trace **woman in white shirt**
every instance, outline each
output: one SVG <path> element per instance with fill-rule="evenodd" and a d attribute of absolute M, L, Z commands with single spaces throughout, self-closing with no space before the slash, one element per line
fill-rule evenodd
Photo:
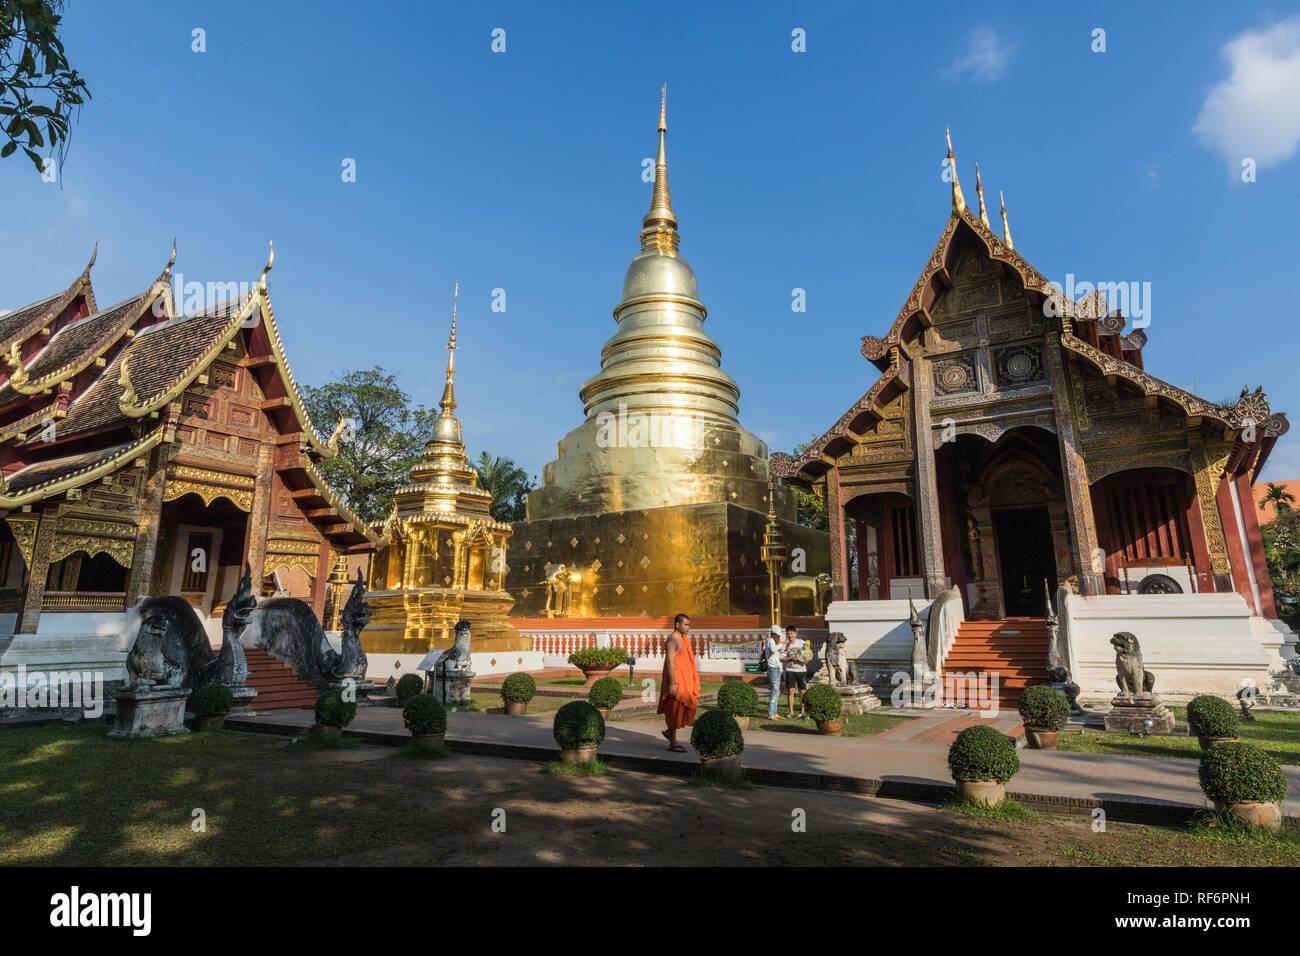
<path fill-rule="evenodd" d="M 769 684 L 769 719 L 782 719 L 777 713 L 779 692 L 781 688 L 782 666 L 782 657 L 785 652 L 784 635 L 780 625 L 773 625 L 771 631 L 766 640 L 765 649 L 767 669 Z"/>

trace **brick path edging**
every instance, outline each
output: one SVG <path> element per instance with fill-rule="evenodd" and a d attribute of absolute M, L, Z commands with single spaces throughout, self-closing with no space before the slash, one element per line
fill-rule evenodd
<path fill-rule="evenodd" d="M 744 778 L 758 785 L 847 793 L 937 805 L 956 794 L 956 786 L 917 780 L 881 780 L 876 778 L 745 767 Z M 1176 827 L 1183 827 L 1204 808 L 1139 797 L 1116 799 L 1037 794 L 1009 790 L 1006 796 L 1039 813 L 1089 818 L 1097 807 L 1104 811 L 1106 821 Z M 539 762 L 558 759 L 559 749 L 491 742 L 446 740 L 445 745 L 451 753 Z M 698 763 L 598 752 L 598 758 L 612 768 L 675 777 L 689 777 L 698 772 Z M 230 730 L 296 737 L 307 728 L 283 724 L 272 724 L 227 717 L 225 727 Z M 402 746 L 408 739 L 386 732 L 343 730 L 344 735 L 366 743 L 390 747 Z M 1300 830 L 1300 818 L 1283 815 L 1284 827 Z"/>

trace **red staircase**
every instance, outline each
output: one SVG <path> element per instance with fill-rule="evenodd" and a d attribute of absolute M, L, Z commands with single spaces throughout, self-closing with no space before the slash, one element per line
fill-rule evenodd
<path fill-rule="evenodd" d="M 248 667 L 246 685 L 258 691 L 251 704 L 253 711 L 259 711 L 305 707 L 314 707 L 318 694 L 317 689 L 297 677 L 289 667 L 262 650 L 245 648 L 244 653 Z"/>
<path fill-rule="evenodd" d="M 972 620 L 963 622 L 945 661 L 943 670 L 945 702 L 952 699 L 954 684 L 950 679 L 958 674 L 976 673 L 979 681 L 974 686 L 966 685 L 965 698 L 970 708 L 988 707 L 992 688 L 988 675 L 995 672 L 998 676 L 997 710 L 1012 714 L 1017 712 L 1020 693 L 1031 684 L 1049 683 L 1050 678 L 1047 672 L 1048 635 L 1045 622 L 1040 619 L 1009 619 L 1005 620 Z M 981 696 L 978 702 L 974 697 L 976 686 Z"/>

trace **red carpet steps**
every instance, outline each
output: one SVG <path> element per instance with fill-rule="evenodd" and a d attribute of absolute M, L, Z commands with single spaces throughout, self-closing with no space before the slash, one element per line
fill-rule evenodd
<path fill-rule="evenodd" d="M 289 667 L 262 650 L 245 648 L 244 652 L 249 670 L 246 686 L 252 687 L 258 692 L 251 705 L 255 712 L 299 707 L 314 708 L 318 693 L 314 687 L 298 678 Z"/>
<path fill-rule="evenodd" d="M 999 621 L 966 621 L 962 623 L 943 667 L 945 701 L 951 701 L 955 693 L 965 693 L 968 708 L 988 707 L 987 697 L 993 690 L 988 675 L 995 672 L 998 676 L 997 700 L 999 710 L 1016 714 L 1020 694 L 1027 685 L 1050 682 L 1047 668 L 1048 635 L 1044 621 L 1031 619 L 1021 620 L 1012 619 Z M 972 673 L 979 675 L 976 685 L 956 686 L 964 683 L 955 675 L 968 675 Z M 977 687 L 981 697 L 978 702 L 973 698 Z"/>

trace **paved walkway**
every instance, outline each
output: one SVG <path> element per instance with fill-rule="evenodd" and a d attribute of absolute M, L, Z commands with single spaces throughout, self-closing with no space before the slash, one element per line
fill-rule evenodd
<path fill-rule="evenodd" d="M 754 781 L 765 784 L 854 791 L 876 795 L 938 801 L 953 788 L 946 761 L 948 741 L 928 742 L 902 736 L 899 730 L 869 738 L 837 738 L 797 732 L 746 731 L 742 763 Z M 1008 785 L 1008 793 L 1035 808 L 1086 815 L 1100 805 L 1111 818 L 1170 823 L 1208 806 L 1197 781 L 1197 762 L 1191 759 L 1070 753 L 1020 749 L 1021 769 Z M 551 734 L 552 714 L 517 717 L 477 713 L 449 714 L 447 741 L 455 752 L 547 760 L 558 753 Z M 686 776 L 699 764 L 694 752 L 668 753 L 656 721 L 618 721 L 609 723 L 599 756 L 617 767 Z M 409 739 L 397 707 L 362 706 L 346 733 L 377 743 L 392 745 Z M 314 723 L 314 713 L 306 709 L 267 711 L 248 718 L 227 718 L 229 729 L 294 733 Z M 1283 809 L 1288 816 L 1300 818 L 1300 768 L 1287 766 L 1288 796 Z M 960 721 L 965 714 L 930 719 Z"/>

